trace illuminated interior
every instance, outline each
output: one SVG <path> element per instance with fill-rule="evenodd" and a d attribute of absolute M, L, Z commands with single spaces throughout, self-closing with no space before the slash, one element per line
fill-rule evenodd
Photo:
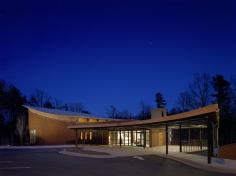
<path fill-rule="evenodd" d="M 120 131 L 110 131 L 109 134 L 109 144 L 112 145 L 132 146 L 144 147 L 150 147 L 150 142 L 149 144 L 150 138 L 150 134 L 149 130 L 136 130 L 132 131 L 122 130 Z"/>

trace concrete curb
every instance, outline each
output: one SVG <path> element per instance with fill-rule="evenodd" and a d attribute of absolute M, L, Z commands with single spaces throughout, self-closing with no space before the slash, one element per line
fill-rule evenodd
<path fill-rule="evenodd" d="M 93 158 L 100 159 L 104 159 L 115 158 L 115 156 L 109 155 L 92 155 L 80 153 L 70 152 L 71 151 L 62 150 L 64 151 L 60 151 L 59 153 L 65 155 L 78 157 Z"/>

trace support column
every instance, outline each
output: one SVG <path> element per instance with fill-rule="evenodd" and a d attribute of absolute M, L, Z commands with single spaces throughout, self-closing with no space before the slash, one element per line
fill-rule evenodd
<path fill-rule="evenodd" d="M 213 150 L 213 146 L 212 142 L 213 144 L 212 133 L 212 126 L 209 116 L 207 119 L 207 131 L 208 141 L 207 139 L 208 143 L 208 164 L 211 164 L 211 161 L 212 157 L 211 159 Z"/>
<path fill-rule="evenodd" d="M 128 129 L 128 146 L 130 146 L 130 131 Z"/>
<path fill-rule="evenodd" d="M 87 143 L 86 142 L 85 138 L 86 134 L 86 130 L 84 130 L 83 135 L 84 135 L 83 138 L 83 144 Z"/>
<path fill-rule="evenodd" d="M 180 122 L 179 127 L 179 146 L 180 148 L 179 147 L 181 153 L 182 151 L 182 124 Z"/>
<path fill-rule="evenodd" d="M 75 129 L 75 143 L 77 149 L 78 146 L 78 129 Z"/>
<path fill-rule="evenodd" d="M 120 136 L 120 141 L 119 139 L 120 146 L 121 148 L 122 143 L 121 134 L 121 130 L 119 130 Z"/>
<path fill-rule="evenodd" d="M 98 142 L 98 132 L 96 128 L 95 135 L 95 141 L 94 139 L 96 146 Z"/>
<path fill-rule="evenodd" d="M 203 147 L 202 140 L 202 128 L 200 128 L 200 135 L 199 133 L 200 137 L 199 135 L 200 141 L 200 149 L 202 152 L 202 145 Z"/>
<path fill-rule="evenodd" d="M 188 152 L 191 152 L 191 145 L 192 147 L 191 140 L 191 128 L 189 126 L 188 133 Z"/>
<path fill-rule="evenodd" d="M 144 137 L 143 138 L 144 146 L 142 147 L 146 148 L 146 130 L 144 128 L 143 133 Z"/>
<path fill-rule="evenodd" d="M 166 155 L 168 155 L 168 146 L 169 140 L 168 135 L 169 137 L 168 130 L 168 124 L 167 122 L 165 126 L 166 130 Z"/>
<path fill-rule="evenodd" d="M 131 146 L 133 146 L 133 130 L 131 130 Z"/>
<path fill-rule="evenodd" d="M 104 141 L 103 140 L 103 130 L 101 130 L 101 142 L 102 146 Z"/>

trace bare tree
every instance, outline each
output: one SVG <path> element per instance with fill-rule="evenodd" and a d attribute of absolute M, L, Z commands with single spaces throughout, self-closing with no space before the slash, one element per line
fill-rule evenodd
<path fill-rule="evenodd" d="M 194 107 L 193 103 L 194 105 L 192 97 L 189 91 L 187 91 L 180 93 L 180 94 L 177 99 L 177 103 L 178 109 L 182 112 L 184 112 L 194 108 L 193 105 Z"/>
<path fill-rule="evenodd" d="M 206 73 L 200 74 L 198 73 L 194 75 L 194 77 L 193 82 L 189 84 L 189 90 L 185 91 L 181 93 L 180 94 L 177 99 L 177 108 L 184 112 L 189 110 L 206 106 L 211 102 L 212 87 L 211 86 L 211 77 L 207 74 Z"/>
<path fill-rule="evenodd" d="M 74 112 L 81 112 L 85 111 L 85 109 L 82 103 L 76 102 L 78 103 L 71 103 L 67 104 L 68 108 L 69 111 Z"/>
<path fill-rule="evenodd" d="M 140 106 L 140 111 L 138 115 L 138 118 L 141 119 L 147 119 L 151 118 L 151 107 L 143 102 L 144 101 L 141 101 Z"/>
<path fill-rule="evenodd" d="M 122 110 L 124 111 L 120 111 L 117 113 L 117 117 L 115 118 L 122 119 L 132 119 L 132 114 L 127 110 Z"/>
<path fill-rule="evenodd" d="M 191 83 L 189 87 L 193 105 L 191 105 L 195 108 L 203 107 L 209 104 L 210 103 L 211 93 L 211 79 L 210 75 L 209 75 L 205 73 L 201 74 L 198 73 L 194 75 L 194 79 L 193 83 Z"/>
<path fill-rule="evenodd" d="M 20 145 L 23 145 L 23 139 L 25 131 L 26 122 L 25 117 L 23 114 L 20 114 L 17 119 L 16 128 L 16 134 L 20 135 L 19 136 L 20 141 Z"/>
<path fill-rule="evenodd" d="M 31 95 L 30 103 L 31 105 L 40 107 L 44 107 L 44 106 L 46 102 L 50 102 L 51 99 L 50 96 L 49 96 L 43 91 L 39 89 L 36 89 L 32 96 Z"/>
<path fill-rule="evenodd" d="M 107 112 L 108 117 L 113 118 L 117 118 L 118 112 L 117 108 L 114 106 L 113 105 L 109 106 L 106 110 L 106 114 Z"/>
<path fill-rule="evenodd" d="M 54 104 L 53 102 L 55 108 L 57 109 L 61 109 L 64 105 L 62 101 L 57 98 L 54 98 L 53 100 Z"/>

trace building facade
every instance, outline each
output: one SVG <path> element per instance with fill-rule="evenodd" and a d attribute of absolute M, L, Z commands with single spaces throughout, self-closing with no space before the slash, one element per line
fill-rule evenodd
<path fill-rule="evenodd" d="M 125 120 L 99 117 L 89 114 L 77 113 L 52 109 L 41 108 L 25 106 L 28 112 L 28 121 L 30 136 L 30 143 L 40 145 L 65 144 L 91 144 L 124 146 L 147 147 L 165 147 L 166 153 L 167 155 L 170 147 L 172 146 L 178 147 L 179 152 L 191 152 L 207 150 L 208 152 L 208 163 L 212 162 L 210 157 L 215 155 L 215 149 L 218 149 L 218 137 L 219 117 L 220 119 L 218 105 L 215 104 L 187 112 L 168 116 L 165 109 L 154 109 L 151 114 L 151 119 L 143 120 Z"/>
<path fill-rule="evenodd" d="M 156 109 L 152 111 L 151 119 L 145 120 L 124 120 L 98 117 L 93 115 L 43 108 L 25 106 L 28 111 L 28 118 L 30 137 L 30 143 L 40 145 L 65 144 L 94 144 L 126 146 L 149 147 L 165 146 L 166 144 L 171 145 L 181 145 L 181 151 L 188 151 L 196 149 L 203 149 L 208 147 L 209 129 L 211 133 L 212 147 L 218 147 L 218 134 L 219 110 L 217 105 L 211 105 L 206 107 L 184 113 L 168 116 L 165 109 Z"/>
<path fill-rule="evenodd" d="M 98 123 L 114 122 L 118 120 L 113 119 L 98 117 L 91 115 L 87 114 L 70 112 L 59 110 L 43 108 L 26 106 L 25 107 L 28 113 L 28 122 L 30 138 L 30 144 L 43 145 L 71 144 L 74 144 L 76 136 L 74 131 L 68 128 L 68 126 L 73 125 L 79 124 Z M 78 135 L 78 142 L 85 144 L 108 144 L 108 132 L 92 130 L 80 130 L 77 135 Z"/>

